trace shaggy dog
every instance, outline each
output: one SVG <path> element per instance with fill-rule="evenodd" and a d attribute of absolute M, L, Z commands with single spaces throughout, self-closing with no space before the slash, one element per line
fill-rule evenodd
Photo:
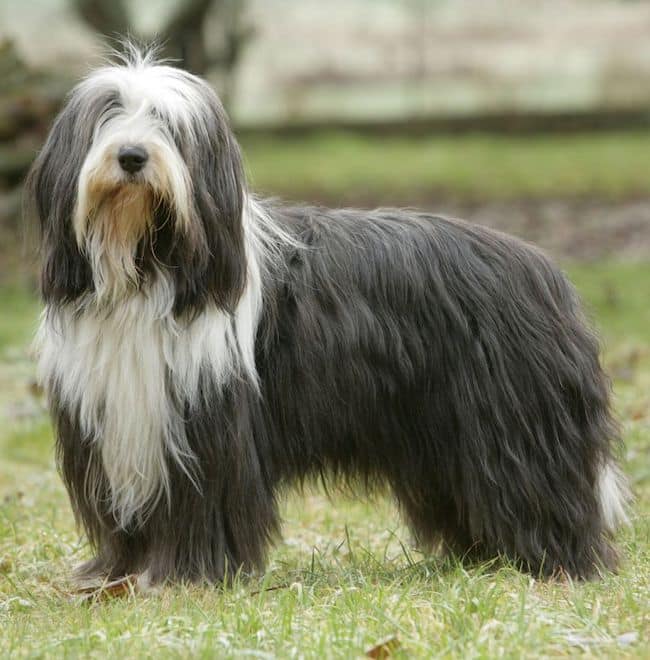
<path fill-rule="evenodd" d="M 584 321 L 575 292 L 561 272 L 536 249 L 513 238 L 456 220 L 406 210 L 334 210 L 281 204 L 253 197 L 246 188 L 240 151 L 218 98 L 203 80 L 132 49 L 123 59 L 93 72 L 73 90 L 34 165 L 28 184 L 42 231 L 42 294 L 45 305 L 37 341 L 40 376 L 47 390 L 56 431 L 59 466 L 77 517 L 96 553 L 80 570 L 83 577 L 113 578 L 137 572 L 147 585 L 169 581 L 220 581 L 229 573 L 263 568 L 267 551 L 279 528 L 278 497 L 285 486 L 319 475 L 368 488 L 389 488 L 421 549 L 442 546 L 459 555 L 486 558 L 503 555 L 535 574 L 589 577 L 617 562 L 610 536 L 625 516 L 626 485 L 612 457 L 617 435 L 610 411 L 609 385 L 599 363 L 597 342 Z"/>

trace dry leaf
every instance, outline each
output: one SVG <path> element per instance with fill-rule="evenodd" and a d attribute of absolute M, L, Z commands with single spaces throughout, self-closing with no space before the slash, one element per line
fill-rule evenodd
<path fill-rule="evenodd" d="M 44 396 L 44 390 L 42 386 L 35 380 L 33 380 L 28 383 L 28 390 L 31 395 L 35 398 L 40 398 Z"/>
<path fill-rule="evenodd" d="M 118 579 L 98 585 L 92 585 L 79 587 L 74 593 L 81 595 L 80 602 L 108 600 L 116 598 L 124 598 L 138 591 L 138 587 L 137 583 L 138 575 L 128 575 Z"/>
<path fill-rule="evenodd" d="M 366 651 L 365 655 L 368 657 L 383 660 L 392 656 L 394 652 L 400 648 L 400 643 L 397 637 L 394 635 L 384 639 Z"/>
<path fill-rule="evenodd" d="M 648 410 L 644 407 L 640 407 L 642 408 L 633 409 L 631 413 L 631 419 L 635 421 L 640 421 L 645 419 L 648 414 Z"/>
<path fill-rule="evenodd" d="M 289 584 L 280 584 L 278 585 L 272 586 L 265 588 L 257 590 L 252 591 L 248 594 L 252 597 L 258 595 L 262 593 L 291 588 Z"/>

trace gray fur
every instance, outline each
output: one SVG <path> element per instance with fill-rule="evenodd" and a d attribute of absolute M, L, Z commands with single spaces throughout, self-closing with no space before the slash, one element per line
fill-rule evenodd
<path fill-rule="evenodd" d="M 234 327 L 240 321 L 240 304 L 258 266 L 263 277 L 261 314 L 255 317 L 254 372 L 232 370 L 226 382 L 217 381 L 207 359 L 200 368 L 199 386 L 189 394 L 176 386 L 174 370 L 167 369 L 165 404 L 184 420 L 177 446 L 187 447 L 197 470 L 189 471 L 167 456 L 168 492 L 144 515 L 119 524 L 111 507 L 111 490 L 96 440 L 84 433 L 79 407 L 66 399 L 56 376 L 47 382 L 57 434 L 58 461 L 77 517 L 97 553 L 83 574 L 113 577 L 143 571 L 153 584 L 167 580 L 220 581 L 231 571 L 263 569 L 268 547 L 279 531 L 277 497 L 286 487 L 312 477 L 344 481 L 356 488 L 392 492 L 420 547 L 431 550 L 440 544 L 462 557 L 489 558 L 504 554 L 535 574 L 552 575 L 560 571 L 585 579 L 617 564 L 611 536 L 625 491 L 623 480 L 607 479 L 608 493 L 601 492 L 601 475 L 618 474 L 613 455 L 619 436 L 611 413 L 609 382 L 600 365 L 597 341 L 584 319 L 576 293 L 563 274 L 538 250 L 504 234 L 442 217 L 402 210 L 335 210 L 249 201 L 239 150 L 217 98 L 202 82 L 192 78 L 198 105 L 184 109 L 190 123 L 187 133 L 178 130 L 179 118 L 160 116 L 192 179 L 191 227 L 182 229 L 170 200 L 160 199 L 150 232 L 136 248 L 140 278 L 130 296 L 148 296 L 162 280 L 170 290 L 169 319 L 180 327 L 179 342 L 211 309 L 227 315 Z M 31 189 L 43 230 L 43 296 L 51 313 L 73 306 L 78 314 L 93 314 L 93 272 L 85 254 L 74 245 L 70 216 L 75 202 L 75 184 L 95 123 L 110 104 L 119 103 L 119 90 L 93 98 L 85 85 L 59 117 L 31 175 Z M 233 329 L 228 352 L 245 354 L 245 339 Z M 121 415 L 124 411 L 105 408 L 103 416 Z"/>

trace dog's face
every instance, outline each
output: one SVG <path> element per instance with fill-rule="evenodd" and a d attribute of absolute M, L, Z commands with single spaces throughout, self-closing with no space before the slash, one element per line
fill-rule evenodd
<path fill-rule="evenodd" d="M 135 52 L 119 64 L 96 70 L 73 90 L 66 106 L 57 119 L 30 176 L 30 187 L 43 231 L 44 248 L 43 292 L 46 298 L 69 299 L 90 291 L 98 301 L 113 302 L 157 277 L 166 277 L 174 283 L 177 309 L 211 301 L 227 306 L 235 301 L 243 286 L 245 271 L 242 236 L 244 185 L 240 154 L 219 99 L 203 80 L 175 68 L 157 63 Z"/>

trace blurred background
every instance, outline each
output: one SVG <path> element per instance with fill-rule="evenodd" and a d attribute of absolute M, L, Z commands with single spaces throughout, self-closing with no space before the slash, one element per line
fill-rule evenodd
<path fill-rule="evenodd" d="M 577 284 L 604 342 L 605 360 L 615 380 L 616 403 L 628 441 L 628 461 L 637 483 L 648 484 L 650 453 L 650 2 L 628 0 L 205 0 L 0 0 L 0 454 L 9 466 L 0 478 L 0 487 L 26 460 L 51 462 L 50 437 L 27 349 L 39 308 L 34 288 L 36 267 L 21 214 L 21 182 L 72 82 L 101 60 L 107 38 L 128 34 L 142 40 L 159 39 L 165 55 L 209 79 L 223 98 L 242 144 L 252 187 L 261 193 L 336 206 L 416 206 L 490 225 L 538 243 L 560 261 Z"/>

